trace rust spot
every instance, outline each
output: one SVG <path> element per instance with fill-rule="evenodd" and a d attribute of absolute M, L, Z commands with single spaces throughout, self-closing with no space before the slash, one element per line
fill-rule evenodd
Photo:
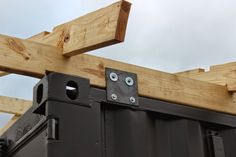
<path fill-rule="evenodd" d="M 88 68 L 82 69 L 83 72 L 87 72 L 88 73 L 96 76 L 100 78 L 104 78 L 105 74 L 105 72 L 100 70 L 96 70 Z"/>
<path fill-rule="evenodd" d="M 31 54 L 27 52 L 25 47 L 23 43 L 18 39 L 8 38 L 7 40 L 7 44 L 10 49 L 16 52 L 24 57 L 24 59 L 28 60 L 29 59 L 30 59 Z"/>

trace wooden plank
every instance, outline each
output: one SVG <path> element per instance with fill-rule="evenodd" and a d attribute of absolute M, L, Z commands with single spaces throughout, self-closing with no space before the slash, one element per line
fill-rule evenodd
<path fill-rule="evenodd" d="M 25 111 L 26 111 L 32 106 L 32 102 L 31 101 L 23 100 L 21 99 L 8 97 L 4 96 L 0 96 L 0 112 L 8 113 L 13 114 L 20 115 L 25 113 Z"/>
<path fill-rule="evenodd" d="M 42 32 L 37 34 L 33 36 L 28 38 L 27 40 L 33 41 L 36 40 L 42 40 L 45 36 L 50 34 L 50 32 L 44 31 Z"/>
<path fill-rule="evenodd" d="M 0 70 L 6 70 L 6 71 L 40 78 L 44 76 L 46 70 L 51 71 L 75 75 L 90 79 L 91 85 L 98 87 L 105 88 L 105 80 L 104 76 L 105 68 L 106 67 L 128 71 L 136 73 L 138 76 L 139 94 L 142 96 L 173 102 L 196 107 L 208 109 L 216 111 L 228 113 L 236 115 L 236 103 L 232 94 L 228 92 L 226 87 L 205 82 L 195 80 L 163 72 L 153 70 L 106 59 L 85 54 L 78 55 L 70 58 L 66 58 L 61 55 L 60 49 L 53 47 L 28 41 L 1 35 L 0 38 Z"/>
<path fill-rule="evenodd" d="M 39 38 L 35 39 L 29 39 L 31 40 L 50 45 L 63 49 L 63 55 L 68 56 L 72 56 L 83 53 L 100 48 L 114 44 L 119 43 L 124 41 L 128 18 L 131 6 L 129 2 L 124 1 L 120 1 L 109 6 L 96 11 L 86 15 L 67 23 L 55 27 L 53 32 L 48 34 L 44 36 L 40 39 Z"/>
<path fill-rule="evenodd" d="M 40 40 L 44 37 L 50 33 L 46 31 L 45 31 L 43 32 L 42 32 L 31 37 L 26 40 Z M 0 71 L 0 78 L 1 76 L 5 76 L 9 74 L 11 74 L 3 71 Z"/>
<path fill-rule="evenodd" d="M 55 27 L 52 33 L 45 31 L 27 39 L 27 40 L 34 41 L 57 47 L 64 50 L 61 52 L 66 56 L 71 56 L 79 54 L 100 48 L 114 44 L 119 43 L 124 41 L 125 35 L 131 4 L 125 1 L 120 1 L 109 6 L 83 16 L 70 22 Z M 8 73 L 0 71 L 0 76 L 4 76 L 8 74 Z"/>
<path fill-rule="evenodd" d="M 9 73 L 2 71 L 0 71 L 0 77 L 4 76 L 9 74 Z"/>
<path fill-rule="evenodd" d="M 20 118 L 20 116 L 14 115 L 11 119 L 4 127 L 0 129 L 0 136 L 9 128 Z"/>
<path fill-rule="evenodd" d="M 205 72 L 205 69 L 200 68 L 196 68 L 198 69 L 189 70 L 181 72 L 175 73 L 176 75 L 181 76 L 187 77 L 197 74 L 204 72 Z"/>
<path fill-rule="evenodd" d="M 214 71 L 225 70 L 235 70 L 236 68 L 236 62 L 230 62 L 228 63 L 222 64 L 210 66 L 210 71 Z"/>
<path fill-rule="evenodd" d="M 189 73 L 186 77 L 197 80 L 208 82 L 220 85 L 225 86 L 227 87 L 228 91 L 232 92 L 236 92 L 236 72 L 235 74 L 236 68 L 236 63 L 229 63 L 225 64 L 212 66 L 211 70 L 206 72 L 194 73 Z"/>

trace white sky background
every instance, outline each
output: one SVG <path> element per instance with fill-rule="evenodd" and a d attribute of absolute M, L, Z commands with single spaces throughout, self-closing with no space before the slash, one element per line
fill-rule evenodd
<path fill-rule="evenodd" d="M 223 63 L 232 61 L 236 61 L 236 19 L 236 0 L 139 0 L 129 0 L 133 3 L 128 26 L 125 43 L 120 44 L 101 49 L 91 52 L 92 54 L 155 69 L 170 72 L 174 72 L 201 67 L 206 69 L 211 65 Z M 27 38 L 44 30 L 51 31 L 54 26 L 73 19 L 117 1 L 115 0 L 22 0 L 0 0 L 0 34 L 15 36 L 21 38 Z M 32 89 L 38 80 L 36 79 L 14 75 L 3 77 L 0 78 L 0 95 L 12 96 L 31 100 L 32 96 Z M 10 116 L 6 115 L 0 114 L 0 127 L 4 124 Z"/>

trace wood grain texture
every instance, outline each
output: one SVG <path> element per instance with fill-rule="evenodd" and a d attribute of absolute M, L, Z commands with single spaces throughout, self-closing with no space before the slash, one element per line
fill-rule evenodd
<path fill-rule="evenodd" d="M 61 55 L 61 50 L 54 47 L 42 44 L 1 35 L 0 38 L 0 70 L 4 70 L 8 72 L 12 72 L 16 73 L 40 78 L 44 76 L 46 70 L 79 76 L 90 79 L 91 85 L 98 87 L 105 88 L 105 67 L 128 71 L 138 74 L 139 95 L 147 97 L 158 99 L 182 104 L 211 110 L 228 113 L 236 115 L 236 103 L 232 94 L 228 92 L 226 87 L 183 77 L 163 72 L 153 70 L 119 62 L 90 55 L 83 54 L 69 58 L 66 58 Z M 8 44 L 9 40 L 16 46 Z"/>
<path fill-rule="evenodd" d="M 208 82 L 224 86 L 226 86 L 229 92 L 236 92 L 236 62 L 235 64 L 231 63 L 227 63 L 227 64 L 213 66 L 211 67 L 215 67 L 210 69 L 210 71 L 203 72 L 197 73 L 189 73 L 186 77 L 197 80 Z"/>
<path fill-rule="evenodd" d="M 45 35 L 39 36 L 30 39 L 31 41 L 35 41 L 49 45 L 54 46 L 63 50 L 63 55 L 68 56 L 72 56 L 83 53 L 100 48 L 114 44 L 119 43 L 124 41 L 128 19 L 129 14 L 131 6 L 129 2 L 124 1 L 120 1 L 109 6 L 83 16 L 70 22 L 60 25 L 54 28 L 53 32 Z"/>
<path fill-rule="evenodd" d="M 14 98 L 4 96 L 0 96 L 0 112 L 8 113 L 13 114 L 15 114 L 19 116 L 20 115 L 24 114 L 26 110 L 27 111 L 32 105 L 32 102 L 30 101 Z"/>
<path fill-rule="evenodd" d="M 227 63 L 221 64 L 210 66 L 210 71 L 216 71 L 221 70 L 219 71 L 224 70 L 235 70 L 236 68 L 236 62 L 231 62 Z"/>
<path fill-rule="evenodd" d="M 9 122 L 2 128 L 0 130 L 0 136 L 9 128 L 21 117 L 16 115 L 14 116 L 13 116 Z"/>

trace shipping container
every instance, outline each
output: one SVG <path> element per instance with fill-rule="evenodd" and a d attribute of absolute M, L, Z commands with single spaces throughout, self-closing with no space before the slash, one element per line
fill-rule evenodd
<path fill-rule="evenodd" d="M 34 97 L 33 106 L 9 129 L 2 135 L 0 145 L 0 157 L 236 157 L 236 117 L 232 115 L 188 106 L 139 96 L 135 92 L 138 87 L 134 86 L 134 88 L 129 90 L 130 86 L 120 85 L 118 91 L 114 96 L 115 85 L 109 84 L 106 89 L 90 86 L 89 80 L 84 78 L 56 73 L 50 73 L 41 80 L 34 88 Z M 132 84 L 132 85 L 135 79 L 127 82 Z M 128 93 L 135 94 L 132 98 Z"/>

